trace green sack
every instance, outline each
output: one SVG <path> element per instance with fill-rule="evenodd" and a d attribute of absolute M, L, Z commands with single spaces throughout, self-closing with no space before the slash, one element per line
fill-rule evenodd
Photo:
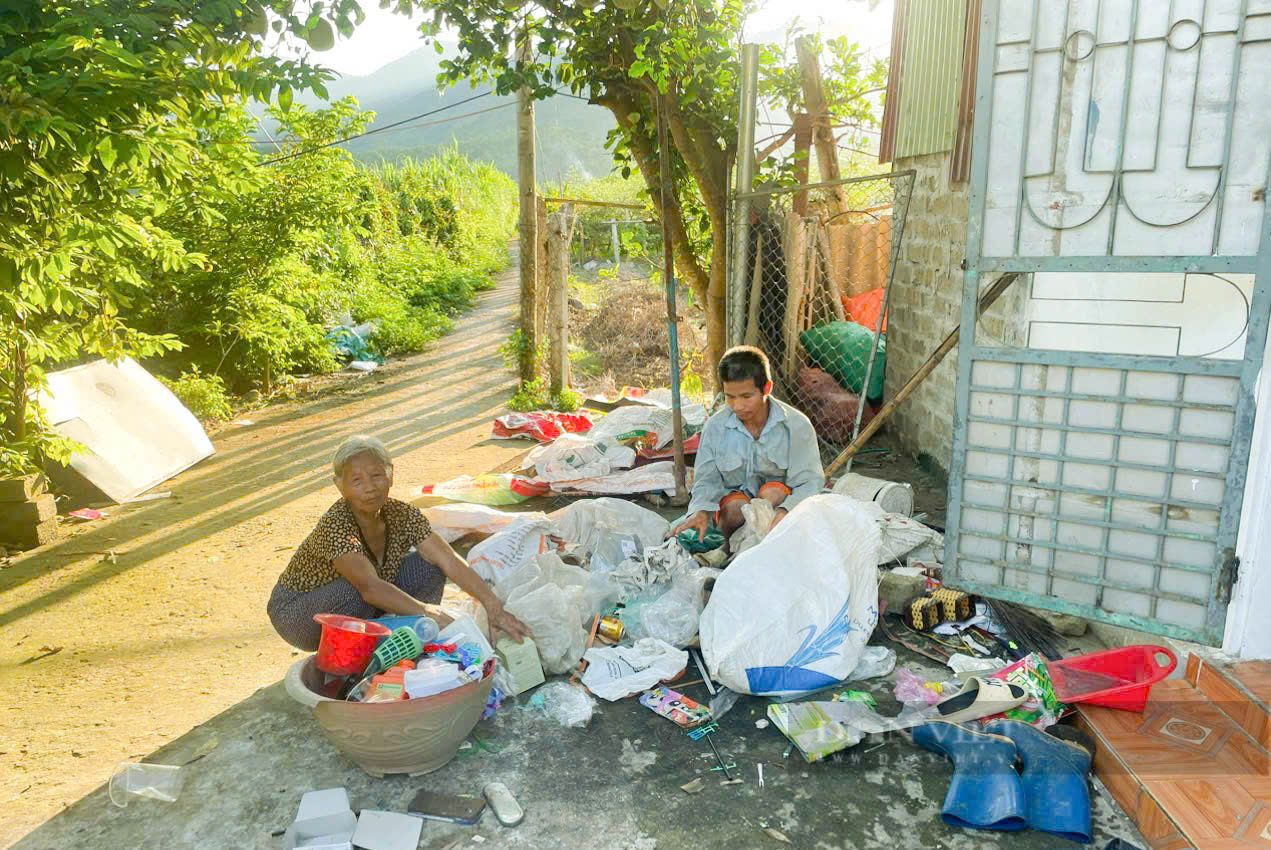
<path fill-rule="evenodd" d="M 860 395 L 865 378 L 866 366 L 874 332 L 857 323 L 848 321 L 836 321 L 819 325 L 801 333 L 799 339 L 814 364 L 826 371 L 842 386 L 850 392 Z M 883 394 L 885 355 L 885 337 L 880 337 L 866 398 L 873 400 L 880 399 Z"/>

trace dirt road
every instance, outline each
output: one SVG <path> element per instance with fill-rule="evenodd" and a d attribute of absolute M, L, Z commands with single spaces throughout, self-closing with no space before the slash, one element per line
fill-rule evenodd
<path fill-rule="evenodd" d="M 420 484 L 490 470 L 524 450 L 524 444 L 486 442 L 491 417 L 498 413 L 514 382 L 495 349 L 511 330 L 518 296 L 515 267 L 429 353 L 397 361 L 318 400 L 274 406 L 248 414 L 254 425 L 230 426 L 213 436 L 216 454 L 159 488 L 173 492 L 170 499 L 111 508 L 109 519 L 74 529 L 74 535 L 24 556 L 0 573 L 0 795 L 6 810 L 0 826 L 0 847 L 7 847 L 31 829 L 106 780 L 119 760 L 139 758 L 281 677 L 295 653 L 274 634 L 263 609 L 270 590 L 292 551 L 338 494 L 331 483 L 330 454 L 342 438 L 357 431 L 383 438 L 396 458 L 394 496 L 412 500 Z"/>

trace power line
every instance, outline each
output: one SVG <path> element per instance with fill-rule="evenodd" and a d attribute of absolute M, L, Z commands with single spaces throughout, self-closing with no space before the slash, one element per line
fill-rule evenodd
<path fill-rule="evenodd" d="M 493 89 L 466 99 L 431 110 L 427 112 L 398 121 L 381 128 L 377 128 L 337 140 L 331 141 L 260 163 L 260 167 L 271 165 L 302 156 L 330 147 L 342 144 L 356 139 L 378 134 L 411 122 L 419 120 L 493 94 Z"/>
<path fill-rule="evenodd" d="M 260 163 L 260 167 L 276 164 L 291 159 L 310 154 L 326 148 L 343 144 L 350 141 L 382 133 L 399 131 L 437 125 L 451 121 L 459 120 L 499 109 L 511 107 L 514 103 L 506 103 L 460 115 L 434 121 L 415 124 L 411 123 L 495 93 L 491 90 L 481 94 L 414 116 L 403 119 L 383 127 L 376 128 L 338 140 L 331 141 Z M 588 102 L 588 98 L 557 90 L 556 94 Z M 254 144 L 278 144 L 271 137 L 266 140 L 249 140 Z"/>

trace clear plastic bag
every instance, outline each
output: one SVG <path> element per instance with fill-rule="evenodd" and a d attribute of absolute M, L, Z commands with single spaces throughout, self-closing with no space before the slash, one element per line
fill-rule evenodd
<path fill-rule="evenodd" d="M 559 674 L 572 671 L 581 659 L 585 648 L 586 637 L 577 608 L 569 602 L 563 589 L 556 584 L 546 583 L 529 592 L 513 595 L 505 604 L 506 611 L 521 620 L 530 630 L 536 643 L 543 666 L 548 673 Z"/>
<path fill-rule="evenodd" d="M 880 677 L 890 674 L 895 668 L 897 657 L 895 650 L 888 647 L 876 646 L 867 646 L 863 651 L 859 663 L 848 679 L 853 681 Z"/>
<path fill-rule="evenodd" d="M 582 727 L 587 725 L 594 711 L 596 701 L 583 687 L 564 681 L 555 681 L 543 685 L 530 700 L 530 704 L 541 707 L 549 717 L 565 727 Z"/>
<path fill-rule="evenodd" d="M 700 617 L 704 604 L 704 586 L 722 572 L 713 568 L 701 567 L 680 571 L 674 576 L 670 589 L 642 609 L 636 629 L 627 628 L 634 638 L 650 637 L 659 639 L 678 648 L 686 647 L 697 635 Z"/>

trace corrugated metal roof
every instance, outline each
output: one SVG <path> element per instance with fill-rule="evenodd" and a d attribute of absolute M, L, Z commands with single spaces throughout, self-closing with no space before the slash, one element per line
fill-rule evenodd
<path fill-rule="evenodd" d="M 905 37 L 901 67 L 899 108 L 894 153 L 895 159 L 952 150 L 958 114 L 959 89 L 962 75 L 964 36 L 967 0 L 908 0 L 905 12 Z"/>
<path fill-rule="evenodd" d="M 891 46 L 884 102 L 884 111 L 881 127 L 879 153 L 879 163 L 886 163 L 892 161 L 895 147 L 896 131 L 900 101 L 900 70 L 903 64 L 904 27 L 906 4 L 906 0 L 895 0 L 892 25 Z"/>

